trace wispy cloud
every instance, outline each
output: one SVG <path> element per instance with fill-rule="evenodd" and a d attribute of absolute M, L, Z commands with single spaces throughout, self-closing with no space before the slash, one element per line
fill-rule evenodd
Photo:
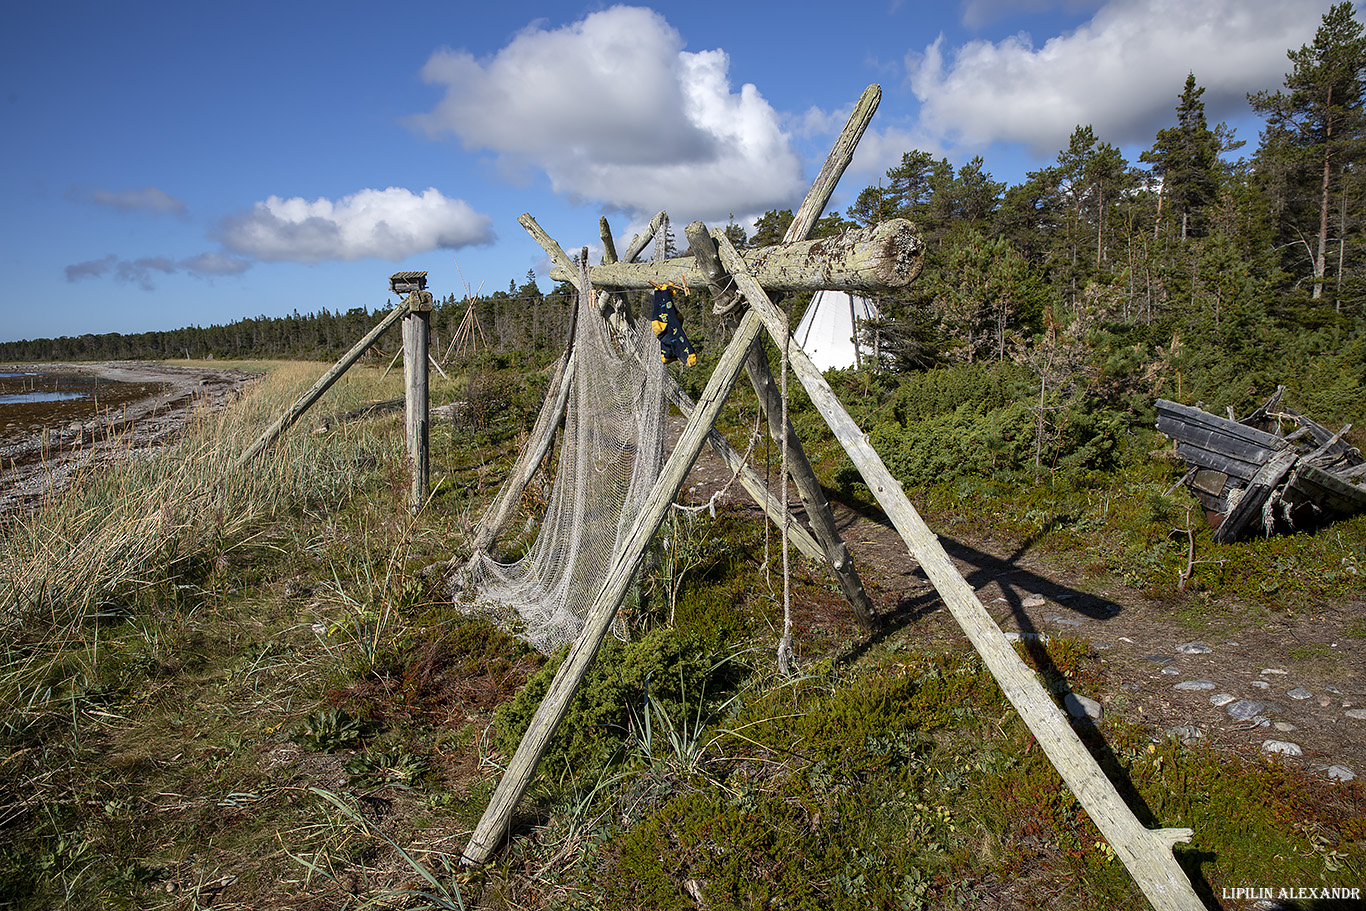
<path fill-rule="evenodd" d="M 728 80 L 729 58 L 722 49 L 687 53 L 681 36 L 658 12 L 640 7 L 614 6 L 555 30 L 534 24 L 489 59 L 479 60 L 466 51 L 442 50 L 430 57 L 421 74 L 426 81 L 445 88 L 445 98 L 430 112 L 410 119 L 414 126 L 431 134 L 455 133 L 467 148 L 492 150 L 507 175 L 536 169 L 547 175 L 555 191 L 575 201 L 591 199 L 638 215 L 664 208 L 678 215 L 724 218 L 728 212 L 759 210 L 789 204 L 804 190 L 800 162 L 780 124 L 780 117 L 752 84 L 733 92 Z"/>
<path fill-rule="evenodd" d="M 66 196 L 74 201 L 113 209 L 120 212 L 141 212 L 156 215 L 184 216 L 187 210 L 186 203 L 156 187 L 148 186 L 140 189 L 112 190 L 77 185 L 68 190 Z"/>
<path fill-rule="evenodd" d="M 437 248 L 454 249 L 493 241 L 492 218 L 479 213 L 462 200 L 448 198 L 432 187 L 418 195 L 406 189 L 391 187 L 384 190 L 366 189 L 337 200 L 270 197 L 246 212 L 224 218 L 216 236 L 230 252 L 260 260 L 314 263 L 329 260 L 354 260 L 372 257 L 396 261 Z"/>
<path fill-rule="evenodd" d="M 171 275 L 183 272 L 194 276 L 208 278 L 241 274 L 252 266 L 248 261 L 212 251 L 176 261 L 166 256 L 153 256 L 134 259 L 122 259 L 112 253 L 101 258 L 68 265 L 63 271 L 68 282 L 100 278 L 111 275 L 118 281 L 136 286 L 148 291 L 156 290 L 156 277 Z"/>

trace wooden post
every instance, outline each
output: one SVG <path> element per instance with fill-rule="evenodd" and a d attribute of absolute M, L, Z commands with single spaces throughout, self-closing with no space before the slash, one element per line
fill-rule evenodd
<path fill-rule="evenodd" d="M 1122 861 L 1151 904 L 1160 911 L 1203 911 L 1204 906 L 1172 853 L 1173 844 L 1191 840 L 1191 828 L 1147 829 L 1138 821 L 1035 674 L 1017 654 L 886 467 L 812 361 L 798 345 L 790 347 L 790 361 L 801 382 L 886 513 L 1018 713 L 1070 789 Z M 785 318 L 746 269 L 744 261 L 723 231 L 712 231 L 723 263 L 751 305 L 747 317 L 759 312 L 776 343 L 782 347 L 789 333 Z"/>
<path fill-rule="evenodd" d="M 292 425 L 377 341 L 379 337 L 406 314 L 414 296 L 410 295 L 405 302 L 392 310 L 306 392 L 244 451 L 234 464 L 234 470 L 239 469 L 251 461 Z"/>
<path fill-rule="evenodd" d="M 415 516 L 425 503 L 429 493 L 429 380 L 428 353 L 432 304 L 419 296 L 418 301 L 411 304 L 402 324 L 404 364 L 406 432 L 406 453 L 411 475 L 409 509 Z"/>
<path fill-rule="evenodd" d="M 618 558 L 614 560 L 603 587 L 590 608 L 582 630 L 552 682 L 461 857 L 464 864 L 486 864 L 508 832 L 512 812 L 530 784 L 536 768 L 577 687 L 587 671 L 653 535 L 657 531 L 736 380 L 751 347 L 762 330 L 762 321 L 753 310 L 746 313 L 708 382 L 695 411 L 645 503 Z M 809 231 L 830 198 L 880 100 L 880 87 L 874 85 L 866 89 L 793 221 Z"/>

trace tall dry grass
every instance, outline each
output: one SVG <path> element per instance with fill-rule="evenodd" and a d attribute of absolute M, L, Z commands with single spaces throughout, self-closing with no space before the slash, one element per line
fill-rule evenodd
<path fill-rule="evenodd" d="M 0 708 L 7 719 L 61 696 L 75 677 L 90 677 L 98 660 L 101 621 L 136 616 L 140 610 L 177 602 L 240 548 L 253 544 L 274 517 L 310 501 L 334 503 L 344 500 L 358 463 L 401 459 L 401 438 L 362 426 L 342 426 L 322 438 L 309 432 L 312 423 L 306 418 L 252 464 L 235 471 L 232 462 L 271 421 L 312 383 L 322 369 L 310 364 L 277 365 L 235 404 L 200 418 L 177 442 L 152 453 L 132 450 L 113 464 L 87 471 L 33 511 L 14 518 L 0 541 Z M 359 369 L 337 384 L 314 410 L 332 411 L 401 392 L 401 381 L 377 382 L 378 372 Z"/>

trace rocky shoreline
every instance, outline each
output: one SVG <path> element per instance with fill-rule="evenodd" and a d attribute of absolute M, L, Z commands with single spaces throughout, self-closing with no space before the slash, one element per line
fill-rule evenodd
<path fill-rule="evenodd" d="M 149 450 L 168 441 L 199 412 L 221 408 L 261 375 L 230 368 L 173 365 L 148 362 L 6 364 L 4 370 L 29 371 L 42 376 L 75 375 L 122 385 L 133 394 L 114 398 L 116 403 L 102 408 L 64 402 L 65 409 L 52 409 L 40 427 L 31 422 L 13 421 L 0 427 L 0 517 L 40 503 L 45 496 L 62 488 L 75 473 L 105 461 Z M 139 387 L 147 389 L 149 394 L 139 394 Z"/>

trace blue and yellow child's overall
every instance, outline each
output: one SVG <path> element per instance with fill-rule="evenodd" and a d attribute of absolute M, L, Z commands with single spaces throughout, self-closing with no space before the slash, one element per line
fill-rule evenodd
<path fill-rule="evenodd" d="M 697 362 L 697 357 L 684 331 L 673 301 L 673 285 L 655 285 L 653 297 L 653 306 L 652 327 L 661 347 L 661 361 L 666 364 L 682 360 L 686 366 L 694 366 Z"/>

